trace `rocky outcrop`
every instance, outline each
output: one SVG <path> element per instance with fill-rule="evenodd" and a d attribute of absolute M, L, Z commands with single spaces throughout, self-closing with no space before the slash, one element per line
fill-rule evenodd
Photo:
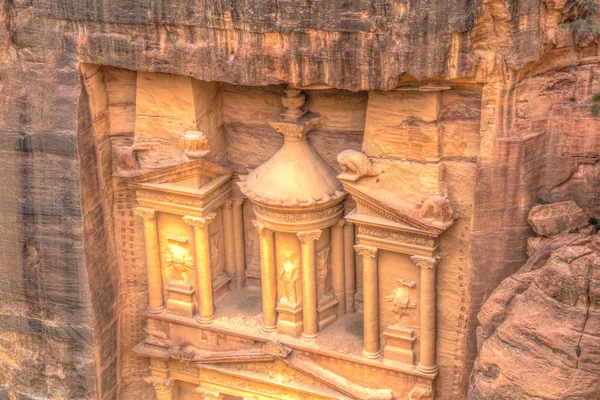
<path fill-rule="evenodd" d="M 533 399 L 600 399 L 600 290 L 600 236 L 592 225 L 577 233 L 563 233 L 550 239 L 545 239 L 525 264 L 517 273 L 503 281 L 486 302 L 478 317 L 480 325 L 477 331 L 479 353 L 472 372 L 468 397 L 471 400 L 487 399 L 508 400 Z"/>

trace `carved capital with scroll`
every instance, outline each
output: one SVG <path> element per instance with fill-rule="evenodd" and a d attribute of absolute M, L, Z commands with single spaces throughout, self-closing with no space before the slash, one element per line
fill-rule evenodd
<path fill-rule="evenodd" d="M 135 215 L 139 216 L 140 217 L 146 221 L 154 221 L 156 217 L 156 210 L 152 209 L 153 208 L 141 207 L 136 207 L 134 210 Z"/>
<path fill-rule="evenodd" d="M 265 227 L 262 223 L 257 220 L 253 220 L 252 223 L 257 230 L 259 235 L 259 236 L 263 236 L 272 235 L 273 233 L 273 231 Z"/>
<path fill-rule="evenodd" d="M 377 256 L 378 251 L 377 247 L 360 244 L 358 244 L 354 246 L 354 248 L 357 253 L 363 257 L 374 258 Z"/>
<path fill-rule="evenodd" d="M 185 223 L 194 227 L 204 229 L 213 221 L 217 214 L 213 212 L 208 215 L 204 217 L 198 217 L 186 216 L 182 217 Z"/>
<path fill-rule="evenodd" d="M 434 257 L 418 256 L 410 256 L 411 259 L 415 265 L 422 269 L 435 269 L 441 258 L 441 257 L 438 256 Z"/>
<path fill-rule="evenodd" d="M 306 231 L 297 233 L 297 237 L 298 237 L 301 243 L 306 243 L 317 240 L 319 239 L 322 233 L 322 230 L 314 230 L 312 231 Z"/>
<path fill-rule="evenodd" d="M 174 387 L 175 380 L 171 378 L 166 378 L 154 376 L 149 376 L 144 378 L 144 381 L 152 385 L 157 393 L 158 394 L 168 393 L 172 391 Z"/>

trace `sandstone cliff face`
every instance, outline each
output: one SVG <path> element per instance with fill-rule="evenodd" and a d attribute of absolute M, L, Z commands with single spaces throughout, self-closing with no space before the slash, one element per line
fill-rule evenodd
<path fill-rule="evenodd" d="M 543 241 L 528 261 L 517 273 L 503 281 L 486 302 L 479 316 L 478 340 L 480 351 L 472 373 L 468 399 L 597 399 L 600 395 L 600 344 L 598 340 L 600 325 L 600 235 L 596 234 L 595 228 L 587 228 L 580 233 L 574 234 L 565 233 L 554 238 Z"/>
<path fill-rule="evenodd" d="M 475 350 L 476 315 L 488 294 L 525 262 L 525 242 L 530 233 L 526 213 L 539 196 L 552 201 L 573 199 L 590 211 L 599 210 L 600 152 L 599 119 L 591 113 L 594 94 L 600 92 L 598 43 L 588 40 L 576 42 L 562 26 L 572 2 L 532 0 L 431 2 L 427 1 L 187 1 L 182 3 L 151 1 L 69 1 L 38 3 L 4 0 L 0 9 L 0 188 L 0 219 L 4 227 L 0 239 L 1 284 L 0 325 L 0 393 L 14 396 L 115 398 L 124 386 L 142 385 L 140 377 L 145 367 L 127 352 L 143 333 L 136 320 L 146 301 L 140 297 L 145 283 L 139 244 L 129 237 L 131 217 L 124 211 L 133 201 L 111 177 L 113 159 L 110 142 L 131 146 L 133 129 L 131 115 L 136 77 L 132 71 L 167 73 L 233 85 L 223 96 L 240 96 L 238 85 L 299 84 L 325 83 L 339 89 L 362 90 L 376 91 L 390 89 L 402 81 L 433 78 L 481 87 L 481 94 L 474 106 L 458 107 L 443 116 L 448 121 L 461 120 L 467 128 L 448 132 L 444 163 L 454 193 L 461 193 L 463 181 L 472 181 L 475 192 L 457 198 L 462 216 L 448 239 L 448 246 L 458 242 L 466 249 L 455 267 L 462 283 L 441 301 L 456 328 L 439 335 L 456 350 L 444 355 L 454 365 L 440 376 L 439 398 L 464 398 Z M 224 112 L 230 123 L 224 134 L 234 143 L 225 151 L 245 166 L 235 145 L 240 136 L 235 114 Z M 94 87 L 114 88 L 119 81 L 119 96 L 94 95 Z M 127 251 L 127 265 L 117 265 L 117 251 Z M 350 100 L 356 104 L 368 102 L 361 94 Z M 108 222 L 122 213 L 118 226 Z M 474 169 L 460 166 L 465 159 Z"/>

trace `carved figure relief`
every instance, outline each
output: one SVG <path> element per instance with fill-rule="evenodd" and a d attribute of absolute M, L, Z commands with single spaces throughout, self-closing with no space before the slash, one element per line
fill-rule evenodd
<path fill-rule="evenodd" d="M 293 307 L 298 306 L 297 292 L 296 288 L 299 275 L 299 268 L 297 263 L 289 261 L 284 263 L 282 268 L 280 272 L 280 277 L 283 281 L 284 293 L 280 300 L 280 303 Z"/>
<path fill-rule="evenodd" d="M 407 280 L 400 278 L 396 279 L 397 285 L 392 295 L 386 296 L 386 300 L 392 304 L 391 312 L 396 315 L 397 319 L 396 323 L 399 323 L 401 319 L 405 314 L 407 310 L 416 308 L 416 301 L 411 296 L 410 289 L 412 289 L 416 286 L 416 282 L 412 280 Z"/>
<path fill-rule="evenodd" d="M 317 258 L 316 260 L 317 264 L 317 299 L 320 301 L 324 299 L 332 296 L 331 291 L 330 256 L 329 258 L 331 248 L 327 247 L 316 254 Z"/>
<path fill-rule="evenodd" d="M 353 150 L 345 150 L 338 155 L 337 158 L 338 163 L 343 171 L 352 174 L 356 175 L 359 177 L 377 175 L 371 162 L 365 154 L 361 152 Z"/>
<path fill-rule="evenodd" d="M 184 281 L 189 281 L 190 275 L 193 271 L 194 264 L 194 260 L 186 247 L 186 243 L 188 242 L 188 238 L 184 236 L 175 236 L 167 235 L 167 250 L 165 256 L 165 264 L 168 269 L 168 273 L 171 274 L 173 270 L 182 277 Z"/>
<path fill-rule="evenodd" d="M 213 278 L 222 274 L 219 267 L 218 269 L 219 257 L 219 242 L 221 231 L 215 233 L 209 238 L 210 246 L 210 262 L 213 274 Z"/>

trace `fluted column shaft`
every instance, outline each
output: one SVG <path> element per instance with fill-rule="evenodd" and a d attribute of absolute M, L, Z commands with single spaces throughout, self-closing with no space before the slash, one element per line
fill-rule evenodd
<path fill-rule="evenodd" d="M 234 203 L 230 200 L 224 203 L 222 207 L 222 212 L 224 229 L 224 238 L 226 266 L 226 272 L 232 280 L 236 277 L 236 251 L 234 237 L 234 221 L 232 208 Z M 235 283 L 232 286 L 236 287 Z"/>
<path fill-rule="evenodd" d="M 339 317 L 346 313 L 345 273 L 344 256 L 345 256 L 344 239 L 344 232 L 343 228 L 345 221 L 343 219 L 331 227 L 332 269 L 332 288 L 334 296 L 338 302 L 336 306 L 336 315 Z"/>
<path fill-rule="evenodd" d="M 354 246 L 359 255 L 363 256 L 363 269 L 364 333 L 364 342 L 363 355 L 367 358 L 377 359 L 381 356 L 379 333 L 379 310 L 378 287 L 378 250 L 376 247 L 358 244 Z"/>
<path fill-rule="evenodd" d="M 161 312 L 165 309 L 163 293 L 162 276 L 160 261 L 160 254 L 158 238 L 158 232 L 156 220 L 156 213 L 154 209 L 142 207 L 137 207 L 134 212 L 143 219 L 146 263 L 148 283 L 148 302 L 147 312 L 155 314 Z"/>
<path fill-rule="evenodd" d="M 412 256 L 411 259 L 420 269 L 420 302 L 419 306 L 420 310 L 420 358 L 418 368 L 420 371 L 428 373 L 435 373 L 438 369 L 436 361 L 436 317 L 435 280 L 436 278 L 435 269 L 440 257 L 432 257 Z"/>
<path fill-rule="evenodd" d="M 303 328 L 302 337 L 306 339 L 314 339 L 318 334 L 318 321 L 317 306 L 316 283 L 315 250 L 315 240 L 319 240 L 322 230 L 299 232 L 297 235 L 301 243 L 303 298 Z"/>
<path fill-rule="evenodd" d="M 214 220 L 216 213 L 212 213 L 205 217 L 196 217 L 184 216 L 183 220 L 194 228 L 195 260 L 195 268 L 198 288 L 197 293 L 198 297 L 199 309 L 197 318 L 198 322 L 207 323 L 214 319 L 214 310 L 212 278 L 208 225 Z"/>
<path fill-rule="evenodd" d="M 233 205 L 234 237 L 235 247 L 235 263 L 236 265 L 235 282 L 236 287 L 240 288 L 245 285 L 245 254 L 244 231 L 244 226 L 242 206 L 244 199 L 240 198 L 232 199 Z"/>
<path fill-rule="evenodd" d="M 260 239 L 261 284 L 262 290 L 263 328 L 266 331 L 271 332 L 276 330 L 277 322 L 277 314 L 276 310 L 277 298 L 277 278 L 275 262 L 274 243 L 274 232 L 266 228 L 257 220 L 252 221 L 258 232 Z"/>
<path fill-rule="evenodd" d="M 355 312 L 355 303 L 354 299 L 356 287 L 356 279 L 354 246 L 355 238 L 354 224 L 347 221 L 346 222 L 343 228 L 344 232 L 344 245 L 345 283 L 346 312 L 351 313 Z"/>

